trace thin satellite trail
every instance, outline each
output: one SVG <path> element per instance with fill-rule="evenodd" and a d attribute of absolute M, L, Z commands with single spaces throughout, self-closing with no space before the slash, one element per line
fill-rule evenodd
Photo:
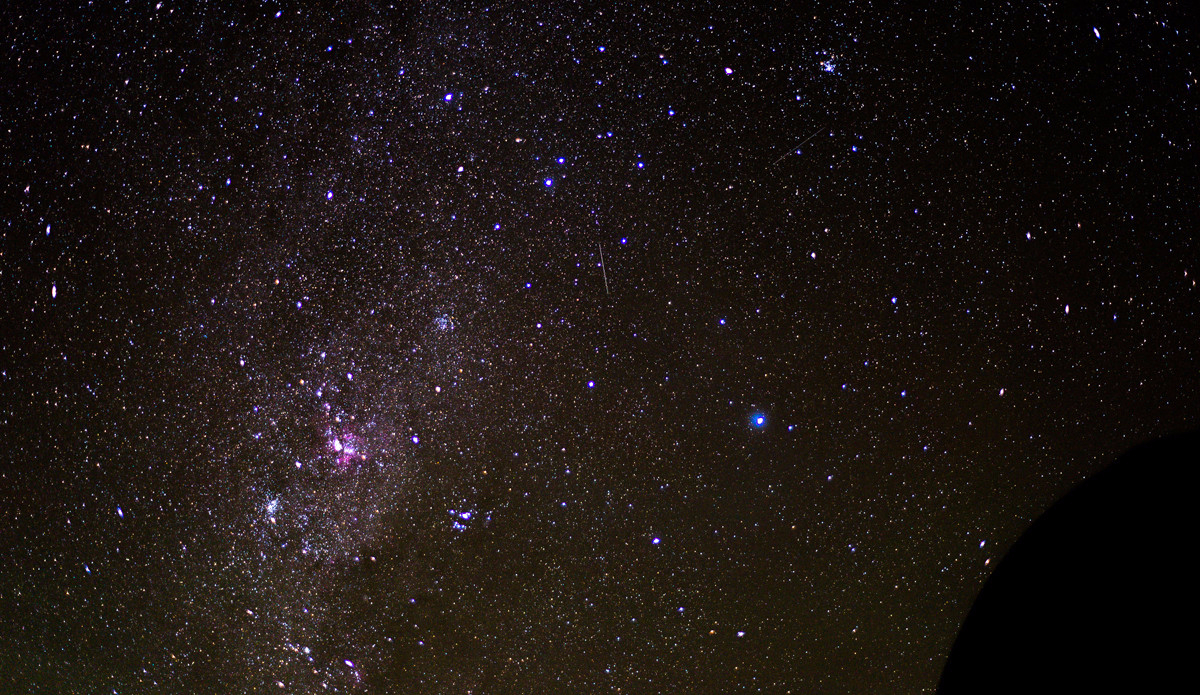
<path fill-rule="evenodd" d="M 609 286 L 606 273 L 603 254 L 602 245 L 598 242 L 598 247 L 600 255 L 600 263 L 606 291 L 606 296 L 609 296 Z"/>
<path fill-rule="evenodd" d="M 806 144 L 823 131 L 828 128 L 828 125 L 823 125 L 798 144 L 792 147 L 772 163 L 772 166 L 776 166 L 787 157 L 793 154 L 796 149 Z"/>

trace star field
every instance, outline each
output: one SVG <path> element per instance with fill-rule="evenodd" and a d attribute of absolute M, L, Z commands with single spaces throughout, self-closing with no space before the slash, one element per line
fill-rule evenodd
<path fill-rule="evenodd" d="M 743 3 L 615 3 L 194 4 L 166 2 L 4 9 L 0 111 L 0 515 L 0 692 L 9 693 L 820 693 L 932 692 L 964 614 L 998 559 L 1042 509 L 1135 442 L 1198 425 L 1198 98 L 1195 12 L 1174 2 L 907 10 L 858 3 L 766 9 Z"/>

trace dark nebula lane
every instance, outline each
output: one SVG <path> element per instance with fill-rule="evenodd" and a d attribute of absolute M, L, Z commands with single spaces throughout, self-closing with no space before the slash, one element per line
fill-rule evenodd
<path fill-rule="evenodd" d="M 847 3 L 767 9 L 748 3 L 183 3 L 7 4 L 0 12 L 0 503 L 0 693 L 618 693 L 931 693 L 970 604 L 1006 551 L 1043 509 L 1136 442 L 1198 426 L 1198 254 L 1197 21 L 1188 3 L 1016 4 L 985 10 L 942 1 L 925 10 Z"/>

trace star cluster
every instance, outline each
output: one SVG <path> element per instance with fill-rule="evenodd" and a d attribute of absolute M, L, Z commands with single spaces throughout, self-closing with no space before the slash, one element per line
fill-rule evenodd
<path fill-rule="evenodd" d="M 1197 221 L 1197 39 L 1190 11 L 1169 1 L 1072 8 L 1026 3 L 978 10 L 947 2 L 927 10 L 856 4 L 766 9 L 746 3 L 162 3 L 2 9 L 0 285 L 0 514 L 0 691 L 81 693 L 579 693 L 931 691 L 962 618 L 997 559 L 1042 509 L 1129 444 L 1198 423 Z"/>

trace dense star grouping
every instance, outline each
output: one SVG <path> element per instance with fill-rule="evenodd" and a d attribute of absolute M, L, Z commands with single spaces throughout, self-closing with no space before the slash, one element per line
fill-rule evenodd
<path fill-rule="evenodd" d="M 3 15 L 0 417 L 7 453 L 0 468 L 0 691 L 78 693 L 455 693 L 876 692 L 932 689 L 958 625 L 996 558 L 1046 504 L 1131 442 L 1197 423 L 1197 257 L 1197 47 L 1192 11 L 1166 1 L 1075 9 L 1038 4 L 903 11 L 856 4 L 767 10 L 747 4 L 464 3 L 199 5 L 163 2 L 61 9 L 6 7 Z"/>

